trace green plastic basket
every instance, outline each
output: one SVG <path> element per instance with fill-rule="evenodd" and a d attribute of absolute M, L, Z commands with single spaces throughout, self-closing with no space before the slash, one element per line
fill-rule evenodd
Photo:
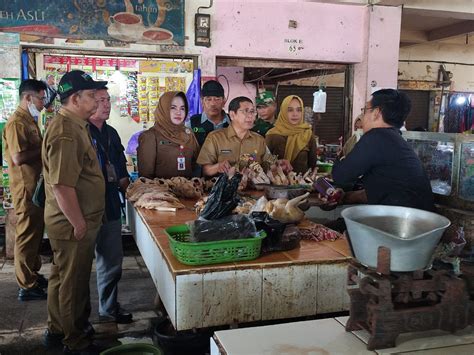
<path fill-rule="evenodd" d="M 100 353 L 100 355 L 159 355 L 164 355 L 163 351 L 159 348 L 150 344 L 136 343 L 129 344 L 125 344 L 114 347 L 106 350 Z"/>
<path fill-rule="evenodd" d="M 187 225 L 178 225 L 164 229 L 168 237 L 173 255 L 182 263 L 188 265 L 204 265 L 256 259 L 260 254 L 261 244 L 266 235 L 265 231 L 260 231 L 258 236 L 253 238 L 230 240 L 207 242 L 190 242 L 190 232 Z"/>

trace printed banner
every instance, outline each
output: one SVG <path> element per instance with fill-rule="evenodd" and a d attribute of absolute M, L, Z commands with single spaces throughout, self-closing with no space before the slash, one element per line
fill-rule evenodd
<path fill-rule="evenodd" d="M 184 45 L 184 0 L 74 0 L 62 1 L 40 0 L 16 0 L 14 1 L 5 1 L 0 4 L 0 31 L 7 32 L 17 32 L 32 36 L 82 39 L 111 40 L 133 43 Z"/>

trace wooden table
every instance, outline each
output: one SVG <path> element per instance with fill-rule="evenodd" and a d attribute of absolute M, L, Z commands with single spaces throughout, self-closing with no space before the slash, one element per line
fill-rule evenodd
<path fill-rule="evenodd" d="M 152 277 L 162 301 L 176 330 L 183 330 L 266 320 L 283 319 L 321 314 L 348 310 L 349 300 L 346 289 L 346 267 L 351 255 L 346 240 L 332 242 L 320 242 L 302 241 L 301 248 L 285 252 L 277 252 L 249 261 L 203 266 L 187 266 L 178 262 L 172 254 L 164 228 L 193 220 L 197 217 L 192 209 L 195 201 L 184 201 L 186 209 L 175 212 L 162 212 L 140 209 L 129 206 L 129 222 L 138 247 Z"/>

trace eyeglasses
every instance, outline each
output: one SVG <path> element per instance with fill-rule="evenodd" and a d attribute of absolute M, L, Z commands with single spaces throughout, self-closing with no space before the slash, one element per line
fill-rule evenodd
<path fill-rule="evenodd" d="M 365 107 L 361 109 L 362 114 L 364 114 L 368 111 L 376 109 L 378 107 Z"/>
<path fill-rule="evenodd" d="M 47 97 L 46 96 L 32 95 L 34 97 L 38 99 L 39 100 L 44 101 L 42 102 L 46 101 Z"/>
<path fill-rule="evenodd" d="M 245 115 L 248 116 L 252 116 L 256 114 L 256 111 L 252 109 L 248 109 L 242 110 L 244 109 L 238 109 L 240 110 L 236 110 L 241 112 Z"/>

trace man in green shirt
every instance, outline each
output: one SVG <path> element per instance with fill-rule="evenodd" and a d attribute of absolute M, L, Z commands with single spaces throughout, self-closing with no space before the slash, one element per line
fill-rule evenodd
<path fill-rule="evenodd" d="M 269 129 L 273 128 L 276 118 L 276 104 L 274 94 L 268 91 L 263 91 L 257 95 L 256 100 L 257 111 L 258 117 L 251 131 L 258 133 L 264 137 Z"/>

